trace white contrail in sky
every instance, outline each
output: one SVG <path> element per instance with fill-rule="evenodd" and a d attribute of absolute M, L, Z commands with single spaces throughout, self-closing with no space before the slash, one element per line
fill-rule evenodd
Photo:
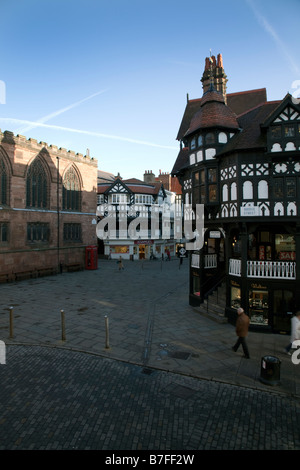
<path fill-rule="evenodd" d="M 59 115 L 62 114 L 67 111 L 74 108 L 87 101 L 107 91 L 107 89 L 106 89 L 95 93 L 87 97 L 68 106 L 56 111 L 41 118 L 32 125 L 27 126 L 19 129 L 15 132 L 18 134 L 24 134 L 30 130 L 35 127 L 37 127 L 37 123 L 41 123 L 42 124 Z"/>
<path fill-rule="evenodd" d="M 62 131 L 75 133 L 88 135 L 98 137 L 124 141 L 136 144 L 144 145 L 159 148 L 178 150 L 177 147 L 163 145 L 145 141 L 142 141 L 130 138 L 107 134 L 77 129 L 60 126 L 47 124 L 37 121 L 38 122 L 33 121 L 23 120 L 12 118 L 8 118 L 0 117 L 0 122 L 3 121 L 13 124 L 22 124 L 31 128 L 38 127 L 47 128 L 55 130 L 60 130 Z"/>
<path fill-rule="evenodd" d="M 263 27 L 267 33 L 271 36 L 290 64 L 293 71 L 300 76 L 300 69 L 294 59 L 290 54 L 287 48 L 274 29 L 262 14 L 258 10 L 254 4 L 252 0 L 246 0 L 246 1 L 254 13 L 258 21 Z"/>

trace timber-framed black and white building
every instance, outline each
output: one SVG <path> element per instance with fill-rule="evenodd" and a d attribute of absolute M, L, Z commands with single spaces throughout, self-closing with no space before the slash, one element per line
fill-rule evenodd
<path fill-rule="evenodd" d="M 251 327 L 277 332 L 289 332 L 291 314 L 300 309 L 300 103 L 288 93 L 282 100 L 268 102 L 265 89 L 226 94 L 226 78 L 220 53 L 217 58 L 213 56 L 206 59 L 203 77 L 203 95 L 201 99 L 188 100 L 177 137 L 180 142 L 180 151 L 171 173 L 181 181 L 183 203 L 191 204 L 194 212 L 197 204 L 205 204 L 204 241 L 202 250 L 190 252 L 190 280 L 189 303 L 195 307 L 203 302 L 209 291 L 221 282 L 226 283 L 226 306 L 225 313 L 230 323 L 235 321 L 237 307 L 242 306 L 249 315 Z"/>

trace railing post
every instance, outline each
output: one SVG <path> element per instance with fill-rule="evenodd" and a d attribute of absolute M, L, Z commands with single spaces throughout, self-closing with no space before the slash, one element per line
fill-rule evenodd
<path fill-rule="evenodd" d="M 65 329 L 65 319 L 64 310 L 61 310 L 61 318 L 62 334 L 62 341 L 65 341 L 66 340 Z"/>
<path fill-rule="evenodd" d="M 10 313 L 10 325 L 9 332 L 10 330 L 9 338 L 12 339 L 13 339 L 14 335 L 14 331 L 13 316 L 13 307 L 11 307 L 13 306 L 9 307 Z"/>
<path fill-rule="evenodd" d="M 109 346 L 109 320 L 107 315 L 105 315 L 105 321 L 106 337 L 105 348 L 107 349 L 111 348 Z"/>

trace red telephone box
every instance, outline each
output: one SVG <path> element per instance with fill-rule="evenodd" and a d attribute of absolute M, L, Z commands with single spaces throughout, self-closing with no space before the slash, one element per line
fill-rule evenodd
<path fill-rule="evenodd" d="M 97 246 L 88 246 L 86 247 L 85 256 L 85 268 L 90 270 L 99 268 L 98 267 L 98 261 Z"/>

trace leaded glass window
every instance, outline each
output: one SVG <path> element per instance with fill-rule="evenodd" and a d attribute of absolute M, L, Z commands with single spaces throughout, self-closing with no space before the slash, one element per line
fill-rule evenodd
<path fill-rule="evenodd" d="M 45 243 L 49 241 L 49 234 L 50 228 L 48 223 L 28 223 L 27 226 L 27 241 L 30 242 L 43 242 Z"/>
<path fill-rule="evenodd" d="M 0 223 L 0 244 L 4 244 L 8 242 L 9 241 L 8 237 L 9 233 L 9 225 L 7 222 L 4 222 Z"/>
<path fill-rule="evenodd" d="M 63 185 L 63 210 L 81 211 L 81 197 L 80 184 L 78 176 L 74 168 L 71 167 L 66 173 L 64 178 Z"/>
<path fill-rule="evenodd" d="M 68 223 L 64 224 L 64 232 L 63 230 L 64 237 L 64 241 L 73 242 L 81 242 L 82 240 L 82 235 L 81 224 L 75 223 Z"/>
<path fill-rule="evenodd" d="M 2 159 L 0 161 L 0 204 L 7 204 L 7 175 L 6 168 Z"/>
<path fill-rule="evenodd" d="M 34 208 L 47 208 L 48 204 L 48 183 L 46 173 L 44 168 L 39 158 L 36 158 L 30 166 L 28 171 L 26 185 L 26 206 Z"/>

